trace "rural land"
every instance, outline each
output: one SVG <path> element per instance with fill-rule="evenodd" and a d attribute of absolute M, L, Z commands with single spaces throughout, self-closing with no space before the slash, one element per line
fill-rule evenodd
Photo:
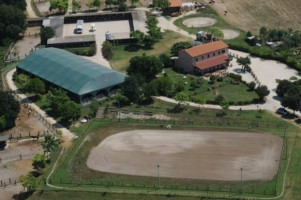
<path fill-rule="evenodd" d="M 301 1 L 296 0 L 61 0 L 0 0 L 0 200 L 160 200 L 248 199 L 253 200 L 301 200 L 301 11 Z"/>

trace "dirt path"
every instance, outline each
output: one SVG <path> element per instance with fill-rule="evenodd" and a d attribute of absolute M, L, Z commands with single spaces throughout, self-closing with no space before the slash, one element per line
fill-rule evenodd
<path fill-rule="evenodd" d="M 26 5 L 27 3 L 26 10 L 28 18 L 37 18 L 38 17 L 33 10 L 31 4 L 31 0 L 26 0 Z"/>
<path fill-rule="evenodd" d="M 63 133 L 63 140 L 65 141 L 69 141 L 75 139 L 76 137 L 74 134 L 67 129 L 61 125 L 53 118 L 48 115 L 45 111 L 41 110 L 38 106 L 31 102 L 28 102 L 33 110 L 34 110 L 44 117 L 49 124 L 55 125 L 57 129 L 62 131 Z M 12 77 L 16 69 L 13 69 L 7 73 L 6 78 L 9 87 L 12 91 L 16 91 L 18 90 L 12 79 Z M 27 97 L 22 93 L 18 93 L 17 95 L 22 99 L 27 99 Z"/>
<path fill-rule="evenodd" d="M 277 172 L 279 163 L 274 161 L 280 158 L 282 146 L 282 138 L 271 134 L 236 132 L 216 132 L 182 131 L 150 130 L 136 130 L 119 133 L 111 136 L 102 141 L 97 147 L 92 150 L 87 161 L 88 166 L 92 169 L 107 172 L 135 175 L 150 176 L 158 176 L 157 165 L 160 165 L 159 170 L 160 176 L 165 177 L 212 180 L 235 181 L 240 180 L 240 169 L 243 168 L 243 180 L 270 180 Z"/>

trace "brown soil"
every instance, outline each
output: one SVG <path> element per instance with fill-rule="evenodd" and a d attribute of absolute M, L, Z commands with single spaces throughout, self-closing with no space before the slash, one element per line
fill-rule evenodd
<path fill-rule="evenodd" d="M 159 174 L 163 177 L 184 178 L 214 180 L 240 180 L 240 169 L 243 168 L 243 180 L 271 180 L 278 170 L 278 161 L 280 157 L 282 145 L 282 139 L 272 134 L 254 133 L 226 132 L 175 131 L 157 130 L 137 130 L 119 133 L 111 136 L 102 141 L 99 145 L 92 150 L 87 162 L 88 167 L 100 171 L 132 175 L 151 176 L 158 176 L 158 170 L 157 166 L 159 163 Z"/>
<path fill-rule="evenodd" d="M 264 26 L 272 28 L 281 28 L 286 29 L 291 28 L 297 30 L 301 30 L 301 0 L 215 0 L 215 4 L 213 7 L 227 22 L 240 28 L 246 31 L 251 31 L 257 34 L 261 26 Z M 224 15 L 225 11 L 229 11 L 225 17 Z"/>

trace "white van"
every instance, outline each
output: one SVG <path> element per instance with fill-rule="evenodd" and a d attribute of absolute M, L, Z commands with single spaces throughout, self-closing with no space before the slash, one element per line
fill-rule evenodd
<path fill-rule="evenodd" d="M 83 29 L 84 21 L 82 20 L 77 20 L 76 29 L 76 33 L 81 34 L 83 33 Z"/>

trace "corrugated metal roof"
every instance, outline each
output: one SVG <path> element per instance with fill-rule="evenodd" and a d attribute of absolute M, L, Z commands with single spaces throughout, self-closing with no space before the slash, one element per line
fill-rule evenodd
<path fill-rule="evenodd" d="M 201 55 L 216 51 L 222 49 L 228 48 L 228 46 L 225 42 L 221 41 L 215 41 L 213 42 L 212 42 L 195 46 L 191 48 L 184 50 L 185 51 L 192 57 L 200 56 Z"/>
<path fill-rule="evenodd" d="M 78 95 L 82 95 L 123 83 L 126 75 L 83 58 L 81 57 L 61 49 L 53 48 L 45 48 L 32 53 L 19 63 L 17 67 L 34 75 L 50 82 L 54 84 Z"/>

